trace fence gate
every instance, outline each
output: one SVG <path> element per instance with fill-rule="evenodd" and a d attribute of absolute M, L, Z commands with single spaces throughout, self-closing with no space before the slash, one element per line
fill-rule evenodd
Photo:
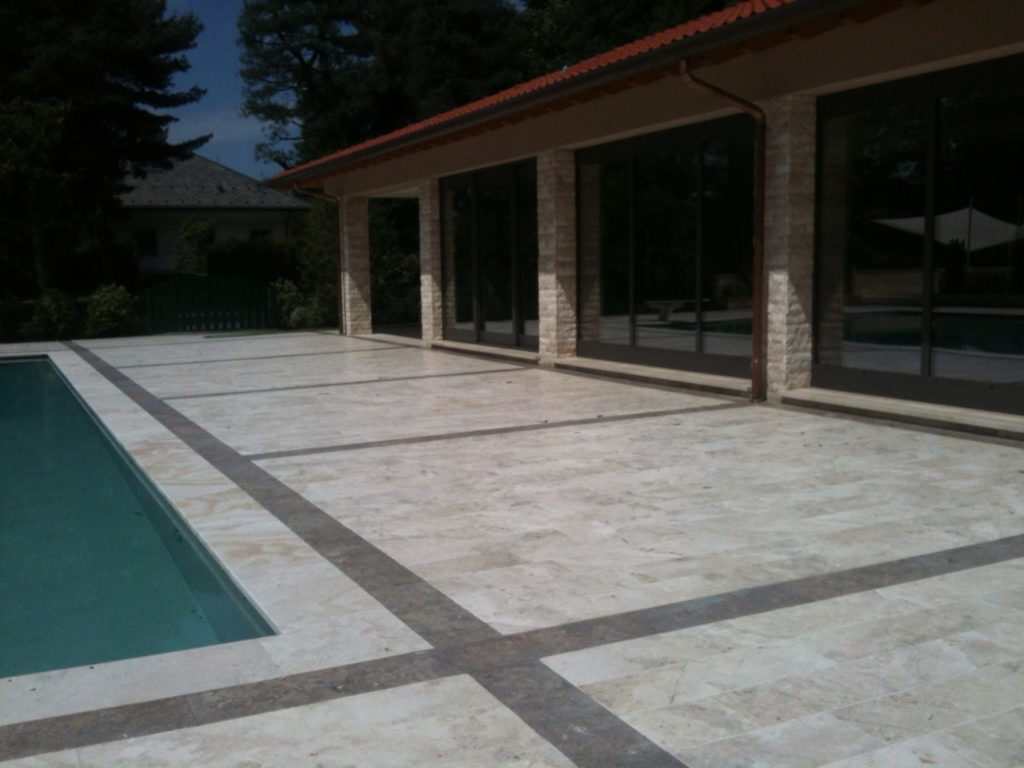
<path fill-rule="evenodd" d="M 278 325 L 274 289 L 266 283 L 251 279 L 216 275 L 179 275 L 145 289 L 143 296 L 146 315 L 151 333 L 194 331 L 222 331 L 270 328 Z"/>

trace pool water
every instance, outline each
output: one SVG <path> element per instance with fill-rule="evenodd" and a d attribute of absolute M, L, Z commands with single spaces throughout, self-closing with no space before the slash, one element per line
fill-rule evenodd
<path fill-rule="evenodd" d="M 264 636 L 273 632 L 198 542 L 170 506 L 108 436 L 47 359 L 0 361 L 0 617 L 0 677 L 116 660 Z"/>

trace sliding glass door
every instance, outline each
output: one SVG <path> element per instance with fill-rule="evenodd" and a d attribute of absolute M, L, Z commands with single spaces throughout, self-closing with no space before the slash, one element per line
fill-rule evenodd
<path fill-rule="evenodd" d="M 537 348 L 537 280 L 536 179 L 535 162 L 529 161 L 443 179 L 441 183 L 444 269 L 444 336 L 453 340 Z"/>
<path fill-rule="evenodd" d="M 819 102 L 819 195 L 814 382 L 823 386 L 1024 413 L 1024 57 L 1016 57 L 822 98 Z"/>
<path fill-rule="evenodd" d="M 577 151 L 578 222 L 580 313 L 580 355 L 746 376 L 750 373 L 753 207 L 753 129 L 749 117 L 734 117 Z"/>

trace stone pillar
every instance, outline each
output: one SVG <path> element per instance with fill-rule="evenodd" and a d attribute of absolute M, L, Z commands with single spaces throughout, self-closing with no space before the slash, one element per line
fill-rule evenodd
<path fill-rule="evenodd" d="M 441 210 L 438 179 L 426 179 L 419 184 L 419 224 L 421 315 L 422 337 L 424 341 L 431 342 L 442 339 L 443 331 L 442 296 Z"/>
<path fill-rule="evenodd" d="M 767 285 L 767 382 L 769 399 L 777 399 L 783 391 L 809 386 L 812 360 L 812 348 L 815 191 L 815 145 L 816 119 L 815 98 L 804 95 L 788 95 L 762 103 L 767 119 L 766 172 L 765 266 Z"/>
<path fill-rule="evenodd" d="M 363 197 L 346 197 L 341 200 L 339 215 L 341 254 L 340 277 L 340 303 L 342 307 L 343 321 L 342 332 L 348 336 L 372 333 L 370 267 L 367 199 Z"/>
<path fill-rule="evenodd" d="M 554 150 L 541 153 L 537 159 L 538 270 L 539 312 L 539 351 L 541 363 L 549 363 L 556 358 L 576 355 L 577 338 L 575 157 L 572 151 Z"/>

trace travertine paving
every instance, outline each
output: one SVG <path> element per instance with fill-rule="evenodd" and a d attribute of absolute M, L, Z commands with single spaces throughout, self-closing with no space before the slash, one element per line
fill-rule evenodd
<path fill-rule="evenodd" d="M 47 354 L 279 631 L 259 640 L 0 681 L 0 756 L 14 765 L 370 765 L 1007 766 L 1024 764 L 1024 445 L 785 409 L 394 344 L 378 338 L 296 333 L 237 337 L 167 336 L 0 349 L 0 354 Z"/>

